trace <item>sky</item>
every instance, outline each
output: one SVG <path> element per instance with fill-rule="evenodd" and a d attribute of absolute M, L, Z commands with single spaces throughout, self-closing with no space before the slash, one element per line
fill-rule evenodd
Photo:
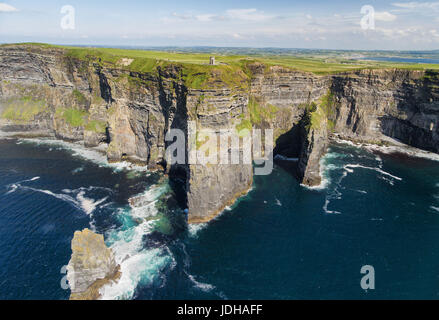
<path fill-rule="evenodd" d="M 310 0 L 306 1 L 286 0 L 224 0 L 220 1 L 208 0 L 156 0 L 152 1 L 118 0 L 95 1 L 91 0 L 33 1 L 26 0 L 0 0 L 0 43 L 39 42 L 59 44 L 103 45 L 116 46 L 126 45 L 141 46 L 201 46 L 307 48 L 369 50 L 430 50 L 439 49 L 439 1 L 434 1 L 372 0 L 368 1 L 346 0 Z M 370 7 L 374 10 L 374 25 L 372 28 Z M 369 6 L 367 10 L 362 12 L 363 6 Z"/>

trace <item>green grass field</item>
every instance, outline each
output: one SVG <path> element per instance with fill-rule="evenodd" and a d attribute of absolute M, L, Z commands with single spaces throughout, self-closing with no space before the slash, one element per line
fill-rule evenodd
<path fill-rule="evenodd" d="M 269 66 L 273 66 L 277 65 L 297 70 L 319 74 L 329 74 L 362 69 L 371 69 L 394 68 L 418 70 L 439 70 L 439 64 L 417 64 L 362 61 L 340 59 L 340 61 L 325 61 L 325 58 L 306 58 L 282 55 L 253 55 L 249 56 L 239 55 L 223 55 L 215 54 L 217 65 L 213 66 L 208 65 L 209 59 L 213 54 L 201 53 L 184 53 L 142 50 L 83 47 L 74 47 L 34 43 L 25 43 L 21 44 L 8 44 L 2 45 L 2 47 L 15 45 L 31 46 L 47 48 L 61 48 L 66 50 L 67 55 L 73 57 L 83 60 L 94 60 L 104 64 L 116 65 L 133 71 L 144 72 L 151 72 L 158 66 L 173 63 L 183 64 L 187 68 L 189 77 L 197 76 L 204 73 L 208 70 L 219 70 L 230 81 L 235 81 L 238 69 L 245 72 L 245 65 L 251 62 L 259 62 Z M 194 86 L 203 86 L 199 83 L 199 79 L 188 79 L 194 82 Z"/>

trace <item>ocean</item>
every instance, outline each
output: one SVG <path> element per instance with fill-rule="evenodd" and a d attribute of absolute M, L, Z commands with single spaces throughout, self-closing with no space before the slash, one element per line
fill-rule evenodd
<path fill-rule="evenodd" d="M 183 220 L 181 197 L 182 182 L 170 182 L 163 175 L 125 164 L 109 164 L 99 151 L 86 149 L 77 144 L 41 139 L 2 139 L 0 143 L 0 299 L 68 299 L 70 291 L 62 286 L 71 253 L 70 243 L 76 230 L 88 228 L 104 235 L 106 243 L 114 250 L 117 262 L 121 265 L 122 277 L 118 283 L 102 290 L 103 299 L 421 299 L 437 299 L 439 295 L 439 162 L 428 159 L 383 153 L 345 144 L 333 143 L 322 161 L 324 184 L 318 188 L 308 188 L 299 184 L 290 169 L 294 162 L 280 161 L 269 176 L 256 176 L 252 190 L 211 222 L 187 227 Z M 363 290 L 360 284 L 363 275 L 360 271 L 367 264 L 375 269 L 375 289 Z M 139 196 L 143 201 L 136 207 L 129 205 L 129 198 Z"/>

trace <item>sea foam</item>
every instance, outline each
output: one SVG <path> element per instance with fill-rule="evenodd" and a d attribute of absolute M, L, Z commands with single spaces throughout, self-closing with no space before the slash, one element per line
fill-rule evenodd
<path fill-rule="evenodd" d="M 163 193 L 167 191 L 166 185 L 160 186 L 153 186 L 138 196 L 136 205 L 119 208 L 116 215 L 122 223 L 122 227 L 108 231 L 106 236 L 108 244 L 115 254 L 116 262 L 120 265 L 121 277 L 117 283 L 109 284 L 99 289 L 103 300 L 124 299 L 130 299 L 134 297 L 136 289 L 139 285 L 146 286 L 150 285 L 159 278 L 161 274 L 166 267 L 172 267 L 174 259 L 169 249 L 165 246 L 157 248 L 145 248 L 143 240 L 145 235 L 149 234 L 155 230 L 155 224 L 157 220 L 153 218 L 158 214 L 156 207 L 156 203 L 158 199 Z"/>

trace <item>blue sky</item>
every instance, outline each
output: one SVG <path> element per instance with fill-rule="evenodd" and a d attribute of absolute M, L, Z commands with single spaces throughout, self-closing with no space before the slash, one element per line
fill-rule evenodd
<path fill-rule="evenodd" d="M 69 44 L 165 46 L 230 46 L 263 47 L 351 49 L 379 49 L 412 50 L 439 49 L 439 1 L 355 1 L 349 0 L 316 1 L 276 0 L 266 1 L 254 0 L 236 1 L 192 0 L 116 1 L 112 0 L 102 1 L 54 1 L 0 0 L 0 42 L 15 42 L 30 41 Z M 62 30 L 60 23 L 63 16 L 60 9 L 65 5 L 72 5 L 75 10 L 75 30 Z M 372 5 L 375 11 L 375 30 L 362 30 L 360 23 L 363 16 L 360 9 L 365 5 Z"/>

